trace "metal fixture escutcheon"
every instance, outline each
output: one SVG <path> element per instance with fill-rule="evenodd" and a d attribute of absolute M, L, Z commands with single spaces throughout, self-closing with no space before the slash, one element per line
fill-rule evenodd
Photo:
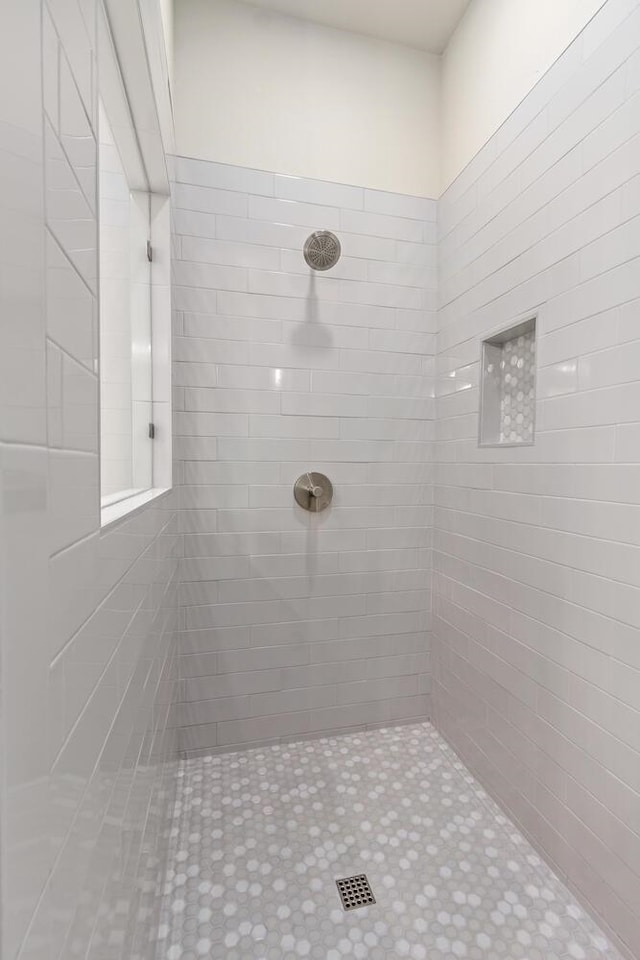
<path fill-rule="evenodd" d="M 294 484 L 294 496 L 296 501 L 303 509 L 313 512 L 321 512 L 330 505 L 333 495 L 333 487 L 331 482 L 325 475 L 315 472 L 307 472 L 299 477 Z"/>

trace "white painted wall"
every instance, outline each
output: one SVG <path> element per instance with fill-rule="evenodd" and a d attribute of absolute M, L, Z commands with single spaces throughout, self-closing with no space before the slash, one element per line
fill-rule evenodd
<path fill-rule="evenodd" d="M 441 143 L 442 189 L 446 188 L 506 119 L 603 4 L 602 0 L 473 0 L 452 38 L 442 58 L 442 118 Z"/>
<path fill-rule="evenodd" d="M 175 67 L 174 103 L 178 154 L 199 158 L 421 196 L 438 197 L 505 120 L 604 3 L 599 0 L 473 0 L 442 58 L 403 45 L 385 42 L 282 15 L 231 0 L 176 0 L 173 48 Z"/>
<path fill-rule="evenodd" d="M 177 151 L 181 155 L 432 198 L 439 194 L 439 57 L 415 49 L 325 27 L 226 0 L 178 0 L 175 7 L 175 115 Z"/>

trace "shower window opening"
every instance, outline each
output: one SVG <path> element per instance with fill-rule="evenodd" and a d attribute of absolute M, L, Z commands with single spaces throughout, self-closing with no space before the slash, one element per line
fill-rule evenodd
<path fill-rule="evenodd" d="M 148 190 L 139 189 L 132 173 L 127 169 L 103 101 L 101 100 L 99 118 L 100 328 L 100 390 L 101 490 L 102 506 L 108 506 L 149 490 L 152 486 L 152 422 L 151 264 L 148 258 L 147 245 L 150 234 L 150 199 Z"/>
<path fill-rule="evenodd" d="M 155 101 L 145 99 L 149 85 L 144 75 L 144 61 L 131 38 L 137 23 L 129 21 L 119 6 L 108 4 L 110 17 L 102 4 L 99 9 L 98 180 L 99 272 L 99 331 L 98 364 L 100 387 L 100 489 L 102 526 L 121 518 L 171 487 L 170 364 L 170 294 L 167 265 L 169 257 L 169 189 L 161 135 L 148 128 L 155 112 Z M 145 137 L 138 136 L 137 114 L 145 120 Z"/>

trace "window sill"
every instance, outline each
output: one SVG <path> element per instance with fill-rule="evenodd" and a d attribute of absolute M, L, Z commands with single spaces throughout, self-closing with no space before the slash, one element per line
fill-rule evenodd
<path fill-rule="evenodd" d="M 152 501 L 158 499 L 166 494 L 170 492 L 171 488 L 152 488 L 135 494 L 104 506 L 101 509 L 101 527 L 102 531 L 126 517 L 128 517 L 135 513 Z"/>

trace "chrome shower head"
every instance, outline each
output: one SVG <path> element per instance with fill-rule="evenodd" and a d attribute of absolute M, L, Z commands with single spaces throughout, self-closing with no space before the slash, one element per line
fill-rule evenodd
<path fill-rule="evenodd" d="M 313 232 L 306 240 L 303 252 L 306 263 L 315 270 L 322 271 L 329 270 L 337 264 L 341 254 L 341 246 L 337 237 L 331 232 L 327 230 Z"/>

